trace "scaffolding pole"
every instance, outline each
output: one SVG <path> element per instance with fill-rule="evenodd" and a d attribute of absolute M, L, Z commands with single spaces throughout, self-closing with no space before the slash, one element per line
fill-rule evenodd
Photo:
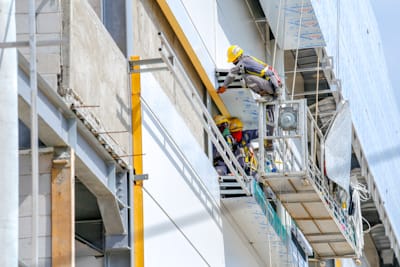
<path fill-rule="evenodd" d="M 31 98 L 31 149 L 32 157 L 31 155 L 32 175 L 32 227 L 31 262 L 31 266 L 38 266 L 38 225 L 39 221 L 38 212 L 39 177 L 38 150 L 38 129 L 37 106 L 37 85 L 36 40 L 36 0 L 29 0 L 29 33 L 30 55 L 30 76 Z"/>
<path fill-rule="evenodd" d="M 18 182 L 19 178 L 18 173 L 18 112 L 17 65 L 17 59 L 16 48 L 8 48 L 0 50 L 0 124 L 2 128 L 0 132 L 0 171 L 1 169 L 0 182 L 0 250 L 2 255 L 0 258 L 0 266 L 18 266 Z M 14 42 L 16 38 L 15 13 L 15 1 L 11 0 L 2 0 L 0 3 L 0 42 Z"/>

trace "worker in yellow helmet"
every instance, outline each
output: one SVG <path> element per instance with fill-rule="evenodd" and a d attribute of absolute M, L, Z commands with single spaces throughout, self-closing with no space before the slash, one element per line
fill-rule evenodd
<path fill-rule="evenodd" d="M 233 138 L 230 132 L 229 127 L 229 120 L 223 115 L 217 115 L 214 117 L 214 121 L 223 136 L 229 147 L 232 151 L 233 145 Z M 216 149 L 214 145 L 213 148 L 213 163 L 215 168 L 217 172 L 220 176 L 223 176 L 228 174 L 228 169 L 222 157 Z"/>
<path fill-rule="evenodd" d="M 224 138 L 228 144 L 228 145 L 232 150 L 233 138 L 231 135 L 229 128 L 229 120 L 223 115 L 217 115 L 214 117 L 214 121 L 219 129 Z"/>
<path fill-rule="evenodd" d="M 237 159 L 240 164 L 248 175 L 255 176 L 257 169 L 257 162 L 252 148 L 250 144 L 253 139 L 258 139 L 258 130 L 243 130 L 243 122 L 238 118 L 234 117 L 230 119 L 230 126 L 229 128 L 234 141 L 233 144 L 233 152 Z"/>
<path fill-rule="evenodd" d="M 246 83 L 247 87 L 253 91 L 261 96 L 268 96 L 266 95 L 275 96 L 278 92 L 278 88 L 281 87 L 281 81 L 278 75 L 274 71 L 271 66 L 256 58 L 251 56 L 245 55 L 243 49 L 236 45 L 233 45 L 228 48 L 227 53 L 227 61 L 232 63 L 235 65 L 230 71 L 226 77 L 224 83 L 217 89 L 217 93 L 224 93 L 227 89 L 229 84 L 231 84 L 234 80 L 236 75 L 241 75 Z"/>

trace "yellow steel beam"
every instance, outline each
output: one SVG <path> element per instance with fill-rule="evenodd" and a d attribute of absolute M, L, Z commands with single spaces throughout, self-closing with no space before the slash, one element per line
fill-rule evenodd
<path fill-rule="evenodd" d="M 183 31 L 166 1 L 164 0 L 156 0 L 161 9 L 179 40 L 192 63 L 199 76 L 206 88 L 208 92 L 218 108 L 221 113 L 222 114 L 228 117 L 230 117 L 229 113 L 225 105 L 217 93 L 213 84 L 208 77 L 207 74 L 194 50 Z"/>
<path fill-rule="evenodd" d="M 134 157 L 133 158 L 134 169 L 136 175 L 143 174 L 142 144 L 142 120 L 140 96 L 141 91 L 140 82 L 140 73 L 131 73 L 131 84 L 132 124 L 132 149 Z M 143 181 L 135 181 L 133 190 L 134 220 L 134 259 L 135 267 L 144 267 L 144 245 L 143 200 Z M 130 60 L 140 60 L 139 56 L 132 56 Z M 134 66 L 134 69 L 139 69 L 139 66 Z"/>

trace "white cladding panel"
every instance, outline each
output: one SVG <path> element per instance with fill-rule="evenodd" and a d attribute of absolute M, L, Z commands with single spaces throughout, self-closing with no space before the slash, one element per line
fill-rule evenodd
<path fill-rule="evenodd" d="M 183 120 L 151 74 L 142 74 L 143 144 L 144 173 L 149 174 L 149 180 L 144 181 L 145 258 L 146 266 L 243 266 L 235 263 L 251 264 L 245 266 L 257 266 L 250 248 L 227 219 L 222 217 L 220 206 L 217 175 L 210 161 L 190 133 Z M 172 142 L 168 136 L 174 137 Z"/>
<path fill-rule="evenodd" d="M 222 68 L 232 66 L 226 62 L 226 52 L 228 47 L 232 44 L 240 45 L 247 53 L 263 59 L 265 58 L 265 47 L 246 6 L 245 1 L 219 0 L 215 1 L 211 0 L 199 1 L 185 1 L 167 0 L 168 4 L 175 16 L 208 75 L 210 81 L 215 82 L 215 67 Z"/>
<path fill-rule="evenodd" d="M 143 133 L 144 173 L 149 173 L 149 180 L 145 182 L 144 204 L 145 236 L 145 252 L 149 252 L 145 257 L 146 266 L 224 266 L 224 255 L 222 234 L 218 214 L 214 217 L 210 215 L 214 210 L 218 211 L 217 202 L 218 197 L 217 176 L 206 156 L 200 149 L 181 118 L 160 87 L 151 75 L 142 75 L 142 94 L 144 102 L 149 106 L 143 105 Z M 214 186 L 214 196 L 202 185 L 203 181 L 210 187 Z M 193 173 L 204 172 L 204 180 Z M 184 161 L 183 155 L 192 159 L 189 163 Z M 156 120 L 160 121 L 167 133 L 157 124 Z M 174 138 L 174 143 L 169 141 L 168 134 Z M 161 205 L 165 214 L 157 204 Z M 192 166 L 197 172 L 191 171 Z"/>

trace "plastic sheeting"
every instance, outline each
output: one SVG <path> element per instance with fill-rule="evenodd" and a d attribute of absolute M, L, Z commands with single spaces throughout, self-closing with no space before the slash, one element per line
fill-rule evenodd
<path fill-rule="evenodd" d="M 351 160 L 352 122 L 348 102 L 344 102 L 339 108 L 339 110 L 333 123 L 327 135 L 325 143 L 325 155 L 326 171 L 328 178 L 335 182 L 340 186 L 349 194 Z"/>
<path fill-rule="evenodd" d="M 325 41 L 323 36 L 311 2 L 310 0 L 260 0 L 261 5 L 270 25 L 274 35 L 277 39 L 280 47 L 285 50 L 300 48 L 308 48 L 321 47 L 325 46 Z"/>

